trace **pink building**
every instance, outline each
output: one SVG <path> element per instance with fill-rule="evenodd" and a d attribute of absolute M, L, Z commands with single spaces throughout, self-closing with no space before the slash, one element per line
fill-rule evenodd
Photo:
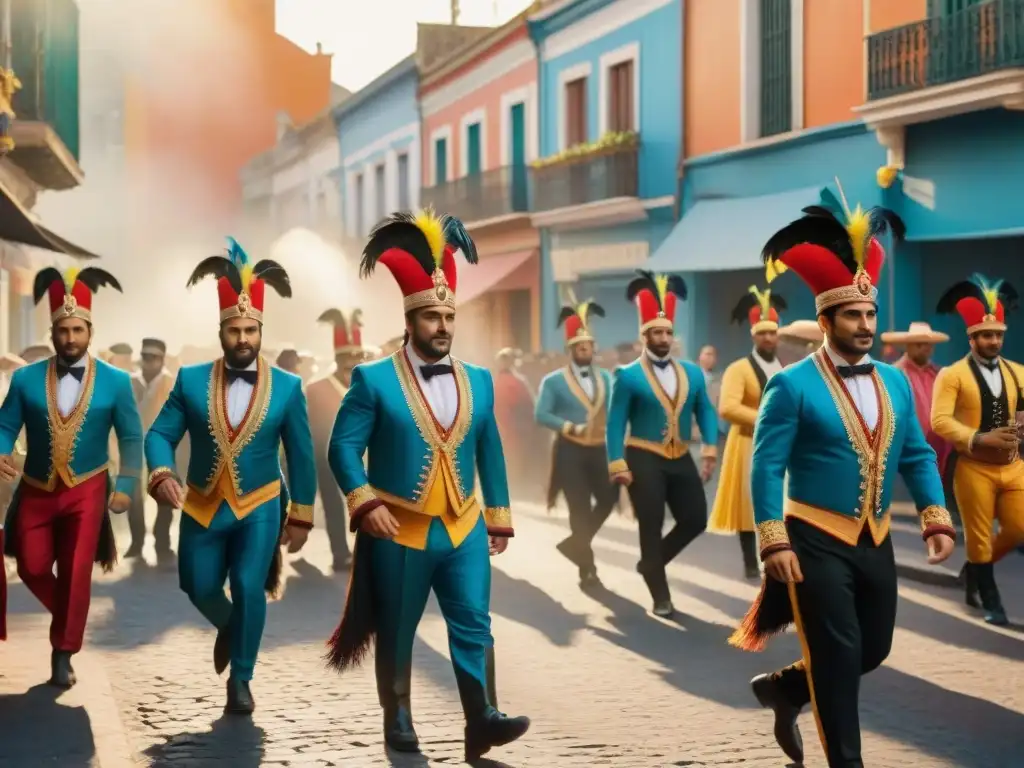
<path fill-rule="evenodd" d="M 536 52 L 526 26 L 524 13 L 478 40 L 453 52 L 451 56 L 421 73 L 420 90 L 423 184 L 421 201 L 441 212 L 450 212 L 463 220 L 477 243 L 481 264 L 460 274 L 459 354 L 473 362 L 489 364 L 495 352 L 502 347 L 517 347 L 527 351 L 540 349 L 539 233 L 531 225 L 529 210 L 529 163 L 538 157 L 537 74 Z"/>

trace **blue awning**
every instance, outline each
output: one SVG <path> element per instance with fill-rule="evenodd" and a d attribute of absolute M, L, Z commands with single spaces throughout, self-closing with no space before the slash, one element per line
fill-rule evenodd
<path fill-rule="evenodd" d="M 716 272 L 761 268 L 760 253 L 767 240 L 782 227 L 799 217 L 802 208 L 817 203 L 823 186 L 819 186 L 760 196 L 700 200 L 694 205 L 675 226 L 666 239 L 644 265 L 645 269 L 660 272 Z"/>

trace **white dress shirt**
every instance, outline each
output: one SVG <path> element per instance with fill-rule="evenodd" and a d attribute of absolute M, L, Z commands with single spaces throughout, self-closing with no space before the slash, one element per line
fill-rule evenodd
<path fill-rule="evenodd" d="M 765 375 L 768 380 L 776 373 L 782 371 L 782 365 L 777 356 L 770 362 L 764 359 L 755 348 L 751 354 L 755 362 Z"/>
<path fill-rule="evenodd" d="M 652 366 L 656 377 L 666 394 L 670 399 L 674 399 L 678 389 L 678 382 L 674 365 L 671 364 L 664 367 L 660 367 L 656 365 Z M 659 357 L 654 354 L 648 349 L 646 353 L 652 361 L 659 361 L 670 360 L 671 356 Z"/>
<path fill-rule="evenodd" d="M 249 408 L 253 393 L 254 386 L 241 378 L 235 378 L 228 387 L 227 398 L 227 415 L 230 426 L 234 430 L 240 426 Z M 242 370 L 250 370 L 254 371 L 258 369 L 257 362 L 255 358 L 251 364 Z M 232 368 L 226 365 L 227 370 Z"/>
<path fill-rule="evenodd" d="M 877 426 L 879 415 L 879 408 L 878 395 L 874 386 L 873 377 L 869 375 L 858 375 L 841 379 L 856 407 L 868 428 L 873 430 Z M 837 354 L 826 344 L 824 348 L 832 362 L 837 369 L 852 365 Z M 864 355 L 855 365 L 861 365 L 873 362 L 869 355 Z"/>
<path fill-rule="evenodd" d="M 595 390 L 594 373 L 593 368 L 589 366 L 582 368 L 573 362 L 571 365 L 572 372 L 583 390 L 589 399 L 593 402 Z M 587 374 L 584 376 L 584 370 Z"/>
<path fill-rule="evenodd" d="M 85 355 L 69 367 L 86 369 L 81 382 L 70 374 L 66 374 L 59 379 L 57 390 L 57 406 L 61 416 L 67 418 L 76 406 L 80 398 L 87 369 L 89 357 Z"/>
<path fill-rule="evenodd" d="M 999 398 L 1002 394 L 1003 386 L 1002 374 L 999 366 L 994 370 L 989 369 L 986 364 L 990 361 L 986 361 L 972 353 L 973 356 L 982 376 L 989 388 L 991 393 L 995 398 Z M 1000 359 L 996 357 L 996 362 Z"/>
<path fill-rule="evenodd" d="M 455 419 L 458 408 L 458 390 L 454 375 L 438 375 L 426 380 L 421 371 L 422 366 L 433 365 L 422 360 L 411 345 L 406 345 L 405 349 L 414 371 L 421 390 L 437 422 L 446 430 L 450 429 Z M 450 356 L 446 356 L 441 360 L 437 361 L 438 365 L 453 365 Z"/>

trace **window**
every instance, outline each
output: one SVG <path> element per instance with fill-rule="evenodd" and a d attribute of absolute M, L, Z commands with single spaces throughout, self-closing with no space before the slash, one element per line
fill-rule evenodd
<path fill-rule="evenodd" d="M 434 149 L 435 174 L 434 185 L 438 186 L 447 182 L 448 178 L 447 155 L 448 143 L 446 138 L 439 138 L 435 140 Z"/>
<path fill-rule="evenodd" d="M 409 154 L 405 152 L 398 155 L 397 160 L 397 180 L 398 188 L 397 193 L 398 209 L 403 211 L 411 209 L 410 198 L 410 183 L 409 160 Z"/>
<path fill-rule="evenodd" d="M 481 124 L 478 122 L 467 126 L 466 131 L 467 152 L 466 161 L 466 175 L 472 176 L 477 175 L 481 172 L 482 159 L 481 134 Z"/>
<path fill-rule="evenodd" d="M 570 147 L 585 143 L 588 139 L 587 112 L 587 77 L 582 77 L 566 83 L 565 88 L 565 147 Z"/>
<path fill-rule="evenodd" d="M 365 200 L 364 196 L 365 190 L 364 174 L 360 173 L 355 176 L 354 189 L 354 214 L 355 218 L 354 227 L 354 233 L 357 237 L 361 237 L 365 232 Z"/>
<path fill-rule="evenodd" d="M 375 222 L 381 220 L 387 215 L 386 180 L 386 168 L 383 163 L 376 166 L 375 171 L 374 185 L 375 199 Z"/>
<path fill-rule="evenodd" d="M 960 12 L 971 6 L 980 4 L 983 0 L 929 0 L 928 7 L 928 14 L 930 18 L 952 15 Z"/>
<path fill-rule="evenodd" d="M 608 71 L 608 113 L 607 118 L 608 130 L 612 132 L 627 132 L 636 130 L 635 120 L 634 61 L 630 59 L 619 63 L 611 67 Z"/>
<path fill-rule="evenodd" d="M 792 126 L 792 81 L 791 0 L 760 0 L 761 77 L 760 110 L 761 120 L 760 135 L 764 137 L 790 131 Z"/>

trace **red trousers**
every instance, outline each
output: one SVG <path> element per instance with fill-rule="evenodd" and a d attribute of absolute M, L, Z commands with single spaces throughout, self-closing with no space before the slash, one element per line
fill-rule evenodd
<path fill-rule="evenodd" d="M 72 488 L 68 488 L 58 481 L 57 489 L 50 492 L 40 490 L 23 483 L 20 487 L 16 531 L 11 533 L 18 536 L 18 573 L 25 585 L 52 615 L 50 638 L 53 649 L 75 653 L 81 650 L 90 603 L 92 571 L 102 524 L 107 505 L 107 473 L 100 474 Z"/>

